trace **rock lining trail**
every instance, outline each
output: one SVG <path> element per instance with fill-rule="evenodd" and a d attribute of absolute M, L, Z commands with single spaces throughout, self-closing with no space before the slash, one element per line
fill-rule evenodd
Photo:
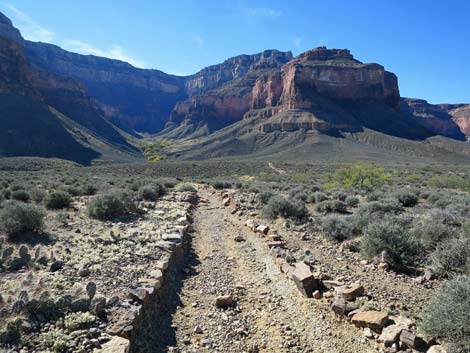
<path fill-rule="evenodd" d="M 169 304 L 165 326 L 154 330 L 154 342 L 161 342 L 155 348 L 155 352 L 349 352 L 378 352 L 374 343 L 363 337 L 359 331 L 346 322 L 335 317 L 325 302 L 301 296 L 294 283 L 281 273 L 275 263 L 275 258 L 265 243 L 245 227 L 237 216 L 231 214 L 229 209 L 223 207 L 220 197 L 210 190 L 203 189 L 199 191 L 202 200 L 195 213 L 191 248 L 184 268 L 178 293 L 172 296 L 173 302 Z M 216 308 L 214 300 L 221 295 L 230 295 L 234 300 L 234 304 L 226 308 Z"/>

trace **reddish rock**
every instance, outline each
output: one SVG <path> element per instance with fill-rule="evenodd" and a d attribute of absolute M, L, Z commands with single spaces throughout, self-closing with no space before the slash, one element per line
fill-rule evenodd
<path fill-rule="evenodd" d="M 295 263 L 295 269 L 292 274 L 292 278 L 300 292 L 306 297 L 311 297 L 314 291 L 319 289 L 319 283 L 318 279 L 315 279 L 311 271 L 309 266 L 303 263 Z"/>
<path fill-rule="evenodd" d="M 375 330 L 379 330 L 383 328 L 386 324 L 388 320 L 388 316 L 386 313 L 377 311 L 365 311 L 357 313 L 353 316 L 351 320 L 354 325 L 358 327 L 368 327 Z"/>

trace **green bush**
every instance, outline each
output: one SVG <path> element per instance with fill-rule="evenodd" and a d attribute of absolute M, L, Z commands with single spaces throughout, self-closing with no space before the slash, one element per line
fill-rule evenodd
<path fill-rule="evenodd" d="M 43 202 L 46 196 L 47 196 L 47 192 L 43 189 L 38 188 L 34 188 L 31 192 L 31 198 L 34 202 L 39 203 Z"/>
<path fill-rule="evenodd" d="M 352 196 L 347 196 L 346 200 L 345 201 L 348 207 L 356 207 L 358 206 L 360 201 L 358 197 Z"/>
<path fill-rule="evenodd" d="M 14 200 L 25 202 L 27 202 L 29 201 L 31 197 L 29 193 L 27 191 L 23 190 L 16 190 L 11 193 L 11 199 Z"/>
<path fill-rule="evenodd" d="M 179 183 L 174 187 L 174 191 L 179 192 L 194 192 L 198 191 L 194 188 L 193 184 L 189 183 Z"/>
<path fill-rule="evenodd" d="M 317 204 L 316 209 L 318 212 L 329 213 L 333 212 L 342 213 L 346 213 L 347 211 L 347 206 L 345 202 L 338 200 L 327 200 L 321 202 Z"/>
<path fill-rule="evenodd" d="M 72 200 L 71 196 L 68 192 L 59 190 L 60 191 L 54 191 L 49 193 L 46 197 L 45 202 L 45 206 L 49 209 L 61 209 L 69 207 Z"/>
<path fill-rule="evenodd" d="M 84 186 L 82 191 L 83 195 L 90 196 L 95 195 L 98 190 L 99 189 L 95 186 L 90 184 L 88 184 Z"/>
<path fill-rule="evenodd" d="M 285 218 L 289 218 L 300 219 L 304 218 L 308 215 L 308 211 L 305 205 L 305 203 L 300 200 L 290 200 L 278 195 L 276 195 L 271 197 L 266 205 L 263 209 L 263 213 L 267 218 L 275 219 L 281 216 Z"/>
<path fill-rule="evenodd" d="M 325 193 L 321 192 L 315 192 L 313 196 L 315 201 L 315 203 L 319 203 L 323 201 L 325 201 L 329 199 L 327 195 Z"/>
<path fill-rule="evenodd" d="M 437 221 L 432 220 L 421 224 L 416 225 L 412 231 L 412 235 L 420 241 L 426 249 L 433 249 L 440 242 L 453 236 L 453 230 L 448 226 L 442 223 Z"/>
<path fill-rule="evenodd" d="M 0 209 L 0 230 L 11 236 L 18 235 L 27 232 L 38 232 L 42 230 L 44 217 L 45 217 L 45 212 L 43 208 L 39 206 L 31 204 L 27 204 L 19 201 L 12 200 L 5 202 L 2 209 Z"/>
<path fill-rule="evenodd" d="M 453 274 L 470 273 L 470 239 L 466 238 L 462 239 L 451 239 L 438 245 L 434 252 L 430 255 L 431 265 L 435 273 L 441 277 L 447 277 Z"/>
<path fill-rule="evenodd" d="M 210 183 L 215 189 L 227 189 L 232 187 L 232 184 L 230 182 L 222 181 L 214 181 Z"/>
<path fill-rule="evenodd" d="M 133 213 L 137 211 L 135 204 L 131 197 L 125 192 L 109 192 L 109 193 L 97 196 L 89 202 L 87 207 L 89 216 L 93 218 L 102 220 L 111 219 L 116 217 Z"/>
<path fill-rule="evenodd" d="M 371 260 L 375 257 L 384 254 L 390 266 L 397 270 L 402 270 L 409 266 L 413 265 L 416 256 L 418 252 L 418 247 L 416 241 L 411 237 L 402 220 L 396 217 L 388 217 L 373 221 L 367 226 L 365 235 L 361 242 L 361 253 L 366 259 Z"/>
<path fill-rule="evenodd" d="M 158 198 L 166 193 L 166 189 L 163 185 L 155 183 L 151 184 L 145 185 L 139 188 L 138 193 L 138 197 L 141 199 L 148 201 L 156 201 Z"/>
<path fill-rule="evenodd" d="M 257 201 L 264 205 L 268 203 L 269 199 L 273 196 L 276 195 L 273 191 L 267 190 L 262 190 L 264 191 L 260 191 L 257 195 Z"/>
<path fill-rule="evenodd" d="M 336 215 L 327 215 L 322 221 L 322 227 L 323 233 L 329 237 L 330 239 L 338 241 L 342 241 L 352 236 L 353 232 L 353 228 L 351 224 L 351 220 L 344 217 L 340 217 Z"/>
<path fill-rule="evenodd" d="M 361 162 L 356 162 L 353 166 L 346 168 L 339 169 L 331 176 L 330 181 L 327 185 L 328 190 L 342 185 L 345 189 L 354 188 L 362 190 L 370 190 L 382 186 L 390 180 L 390 175 L 387 174 L 383 168 Z"/>
<path fill-rule="evenodd" d="M 408 190 L 401 190 L 396 194 L 397 198 L 401 204 L 405 207 L 411 207 L 415 206 L 418 202 L 419 198 L 417 194 L 415 192 Z"/>
<path fill-rule="evenodd" d="M 469 347 L 470 327 L 470 276 L 465 276 L 461 275 L 454 278 L 445 283 L 438 291 L 425 310 L 422 316 L 420 327 L 424 332 L 433 337 L 438 338 L 446 342 L 456 346 L 453 350 L 458 352 L 460 348 Z M 465 349 L 460 352 L 465 352 Z"/>

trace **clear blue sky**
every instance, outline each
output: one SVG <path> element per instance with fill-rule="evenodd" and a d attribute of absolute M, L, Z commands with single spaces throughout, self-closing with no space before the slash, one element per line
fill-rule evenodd
<path fill-rule="evenodd" d="M 10 17 L 28 39 L 45 41 L 59 45 L 69 50 L 124 59 L 138 66 L 157 69 L 176 74 L 191 74 L 206 66 L 221 62 L 232 55 L 256 53 L 266 49 L 292 50 L 294 54 L 322 45 L 338 48 L 348 48 L 360 61 L 381 63 L 388 70 L 397 74 L 402 96 L 425 98 L 433 103 L 448 102 L 470 102 L 470 27 L 469 23 L 470 1 L 464 0 L 309 0 L 252 0 L 165 0 L 15 0 L 0 0 L 0 10 Z"/>

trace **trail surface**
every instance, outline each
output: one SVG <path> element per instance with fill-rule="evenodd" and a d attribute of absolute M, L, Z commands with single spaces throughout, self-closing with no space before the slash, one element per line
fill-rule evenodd
<path fill-rule="evenodd" d="M 201 190 L 200 195 L 203 201 L 196 210 L 191 252 L 184 273 L 178 298 L 174 311 L 170 315 L 167 330 L 160 331 L 162 346 L 154 351 L 188 352 L 378 352 L 372 343 L 361 335 L 359 331 L 349 324 L 337 319 L 331 312 L 325 302 L 302 297 L 291 280 L 279 271 L 266 243 L 247 228 L 237 216 L 231 214 L 228 208 L 223 207 L 220 196 L 207 190 Z M 214 304 L 215 298 L 224 295 L 232 295 L 235 304 L 225 309 L 217 308 Z"/>

